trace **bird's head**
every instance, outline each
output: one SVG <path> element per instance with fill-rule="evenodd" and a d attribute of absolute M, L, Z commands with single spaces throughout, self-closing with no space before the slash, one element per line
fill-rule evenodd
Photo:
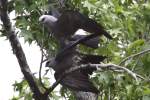
<path fill-rule="evenodd" d="M 45 26 L 45 27 L 49 28 L 53 28 L 53 25 L 54 27 L 56 20 L 57 22 L 57 18 L 53 16 L 49 15 L 42 15 L 41 17 L 40 15 L 39 22 Z"/>

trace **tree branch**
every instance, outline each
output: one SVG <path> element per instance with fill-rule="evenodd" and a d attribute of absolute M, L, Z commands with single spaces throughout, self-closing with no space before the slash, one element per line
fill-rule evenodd
<path fill-rule="evenodd" d="M 150 52 L 150 49 L 149 49 L 142 51 L 136 54 L 134 54 L 130 56 L 127 57 L 120 62 L 119 65 L 121 65 L 127 61 L 128 60 L 136 57 Z"/>
<path fill-rule="evenodd" d="M 47 89 L 44 84 L 43 84 L 41 75 L 42 69 L 43 59 L 44 61 L 43 57 L 44 59 L 44 53 L 41 47 L 41 59 L 39 71 L 39 79 L 40 83 L 45 90 L 47 90 Z"/>
<path fill-rule="evenodd" d="M 137 80 L 137 76 L 141 76 L 137 74 L 124 67 L 118 65 L 112 64 L 87 64 L 79 66 L 78 66 L 70 69 L 64 72 L 68 74 L 69 73 L 75 71 L 79 69 L 83 69 L 89 67 L 94 67 L 98 69 L 96 70 L 101 70 L 104 69 L 102 70 L 109 69 L 113 71 L 120 70 L 123 72 L 126 72 L 130 75 L 136 80 Z"/>
<path fill-rule="evenodd" d="M 147 80 L 145 78 L 138 74 L 133 72 L 130 70 L 124 67 L 114 64 L 85 64 L 71 68 L 70 69 L 65 71 L 58 79 L 59 80 L 55 80 L 57 81 L 43 94 L 47 95 L 55 89 L 55 88 L 61 81 L 66 75 L 72 72 L 76 71 L 80 69 L 85 69 L 90 67 L 94 67 L 97 68 L 98 71 L 107 70 L 105 69 L 109 70 L 108 69 L 117 72 L 115 71 L 119 72 L 117 71 L 121 72 L 125 72 L 129 74 L 131 76 L 137 81 L 138 80 L 137 77 L 143 80 Z"/>
<path fill-rule="evenodd" d="M 16 56 L 20 66 L 20 68 L 22 72 L 30 87 L 33 93 L 33 98 L 35 98 L 35 100 L 48 100 L 48 98 L 47 97 L 43 97 L 43 95 L 40 91 L 37 85 L 33 75 L 26 60 L 26 58 L 24 52 L 18 39 L 15 33 L 15 29 L 12 26 L 8 15 L 8 11 L 7 7 L 8 1 L 6 0 L 0 0 L 0 16 L 3 23 L 4 28 L 5 28 L 7 35 L 7 37 L 9 40 L 13 49 L 13 52 Z"/>
<path fill-rule="evenodd" d="M 146 79 L 141 76 L 142 75 L 138 75 L 138 74 L 133 72 L 125 67 L 120 66 L 115 64 L 90 64 L 88 65 L 83 65 L 79 67 L 81 68 L 85 68 L 89 66 L 90 67 L 96 67 L 98 71 L 99 70 L 100 70 L 104 69 L 102 70 L 108 69 L 113 71 L 118 70 L 123 71 L 121 72 L 126 72 L 127 73 L 131 76 L 137 81 L 138 80 L 137 77 L 138 77 L 145 80 Z M 76 67 L 76 69 L 77 69 L 77 68 Z"/>
<path fill-rule="evenodd" d="M 59 77 L 56 81 L 57 82 L 53 83 L 53 85 L 48 89 L 46 90 L 48 91 L 45 91 L 44 95 L 49 95 L 49 92 L 50 94 L 61 81 L 65 76 L 67 73 L 65 73 Z"/>

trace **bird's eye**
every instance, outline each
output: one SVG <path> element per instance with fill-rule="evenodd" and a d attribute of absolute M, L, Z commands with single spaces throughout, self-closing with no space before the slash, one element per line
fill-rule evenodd
<path fill-rule="evenodd" d="M 41 21 L 44 22 L 45 18 L 44 19 L 43 17 Z"/>

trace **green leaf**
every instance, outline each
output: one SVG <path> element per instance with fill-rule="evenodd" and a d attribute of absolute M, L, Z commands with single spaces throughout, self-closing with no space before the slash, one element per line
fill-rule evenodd
<path fill-rule="evenodd" d="M 140 39 L 138 40 L 137 40 L 133 42 L 128 46 L 127 51 L 128 55 L 130 55 L 137 52 L 138 51 L 142 49 L 140 48 L 144 45 L 145 41 L 146 40 Z"/>
<path fill-rule="evenodd" d="M 144 89 L 143 93 L 145 94 L 143 95 L 150 95 L 150 88 L 145 88 L 147 89 Z"/>

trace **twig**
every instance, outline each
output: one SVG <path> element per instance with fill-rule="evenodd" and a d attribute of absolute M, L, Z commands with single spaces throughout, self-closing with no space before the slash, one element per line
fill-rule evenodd
<path fill-rule="evenodd" d="M 120 65 L 121 65 L 127 61 L 128 60 L 132 58 L 134 58 L 141 55 L 145 54 L 150 52 L 150 49 L 149 49 L 142 51 L 136 54 L 134 54 L 130 56 L 129 56 L 121 61 L 119 64 Z"/>
<path fill-rule="evenodd" d="M 52 92 L 55 88 L 65 76 L 65 74 L 62 75 L 57 79 L 55 83 L 53 83 L 53 85 L 48 89 L 47 90 L 44 94 L 45 95 L 47 95 Z"/>
<path fill-rule="evenodd" d="M 70 69 L 67 71 L 65 72 L 69 73 L 73 71 L 77 70 L 81 68 L 93 67 L 97 68 L 97 70 L 101 69 L 99 70 L 104 69 L 109 69 L 113 71 L 118 69 L 119 70 L 123 70 L 121 71 L 126 72 L 130 75 L 131 75 L 136 81 L 138 76 L 140 78 L 144 80 L 146 79 L 140 75 L 139 75 L 136 73 L 135 73 L 128 69 L 124 67 L 114 64 L 86 64 L 88 65 L 83 65 L 75 67 L 71 69 Z"/>
<path fill-rule="evenodd" d="M 45 90 L 47 90 L 47 89 L 43 83 L 42 80 L 41 76 L 42 68 L 43 61 L 44 57 L 43 50 L 41 50 L 41 59 L 39 71 L 39 79 L 40 83 Z M 41 47 L 41 49 L 42 49 L 42 48 Z"/>
<path fill-rule="evenodd" d="M 133 77 L 136 81 L 138 80 L 136 74 L 128 69 L 124 67 L 119 66 L 114 64 L 111 64 L 107 66 L 113 67 L 118 69 L 122 69 L 123 70 Z"/>
<path fill-rule="evenodd" d="M 44 58 L 42 63 L 43 63 L 49 60 L 48 59 L 47 57 L 45 60 Z"/>
<path fill-rule="evenodd" d="M 143 80 L 146 80 L 144 77 L 135 73 L 137 77 Z"/>
<path fill-rule="evenodd" d="M 115 68 L 116 71 L 116 69 L 123 70 L 121 71 L 126 72 L 130 75 L 137 81 L 138 80 L 137 77 L 141 79 L 146 80 L 145 78 L 140 75 L 139 75 L 136 73 L 135 73 L 128 69 L 124 67 L 118 65 L 112 64 L 90 64 L 90 67 L 96 67 L 99 71 L 99 67 L 101 69 L 107 69 L 105 68 L 112 70 L 113 72 Z"/>
<path fill-rule="evenodd" d="M 133 64 L 131 72 L 132 70 L 133 72 L 138 63 L 140 59 L 140 58 L 139 56 L 134 64 Z"/>
<path fill-rule="evenodd" d="M 48 55 L 44 52 L 44 49 L 42 45 L 41 50 L 43 53 L 43 55 L 46 56 L 44 57 L 48 59 Z M 43 61 L 44 61 L 44 60 L 43 59 Z"/>

